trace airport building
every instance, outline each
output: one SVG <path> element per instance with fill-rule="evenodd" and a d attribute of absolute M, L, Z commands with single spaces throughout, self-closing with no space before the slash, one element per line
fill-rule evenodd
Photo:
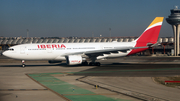
<path fill-rule="evenodd" d="M 134 40 L 138 37 L 39 37 L 28 37 L 30 38 L 23 37 L 0 37 L 0 50 L 1 52 L 5 50 L 11 46 L 17 45 L 19 44 L 36 43 L 83 43 L 100 42 L 111 42 L 115 41 L 120 42 L 129 42 Z M 136 54 L 137 55 L 158 55 L 156 56 L 163 55 L 174 55 L 174 38 L 172 37 L 168 37 L 164 38 L 159 38 L 158 41 L 159 45 L 152 48 L 143 52 Z"/>

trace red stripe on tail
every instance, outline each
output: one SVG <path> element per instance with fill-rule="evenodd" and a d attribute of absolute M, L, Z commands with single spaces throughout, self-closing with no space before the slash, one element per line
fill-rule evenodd
<path fill-rule="evenodd" d="M 159 18 L 157 16 L 155 19 L 151 24 L 151 26 L 148 27 L 145 31 L 139 38 L 135 40 L 136 44 L 135 47 L 142 47 L 147 46 L 148 43 L 155 44 L 157 42 L 160 30 L 161 28 L 161 24 L 163 23 L 159 24 L 158 24 L 154 26 L 153 27 L 152 23 L 157 22 L 155 21 Z M 140 52 L 141 52 L 148 49 L 149 48 L 140 48 L 136 49 L 133 49 L 128 55 L 134 54 Z"/>

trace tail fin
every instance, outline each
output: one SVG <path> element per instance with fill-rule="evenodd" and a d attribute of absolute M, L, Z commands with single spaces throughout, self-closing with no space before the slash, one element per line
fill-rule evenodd
<path fill-rule="evenodd" d="M 142 34 L 140 37 L 133 41 L 133 42 L 137 42 L 136 43 L 135 47 L 143 47 L 148 45 L 149 44 L 155 44 L 157 42 L 159 34 L 161 27 L 164 17 L 156 17 L 153 21 L 146 29 Z M 128 55 L 134 54 L 148 49 L 149 48 L 142 48 L 138 49 L 133 49 Z"/>
<path fill-rule="evenodd" d="M 156 17 L 152 22 L 146 29 L 142 34 L 140 37 L 135 40 L 136 44 L 136 47 L 142 46 L 146 46 L 148 42 L 149 43 L 155 44 L 157 42 L 159 34 L 161 27 L 164 17 Z"/>

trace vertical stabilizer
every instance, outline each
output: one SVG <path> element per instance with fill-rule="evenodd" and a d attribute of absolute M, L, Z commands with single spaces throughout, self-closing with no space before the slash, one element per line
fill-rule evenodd
<path fill-rule="evenodd" d="M 160 30 L 164 17 L 156 17 L 152 22 L 146 29 L 139 38 L 138 38 L 134 41 L 138 43 L 135 45 L 141 46 L 140 44 L 144 45 L 142 46 L 147 46 L 144 44 L 150 43 L 155 44 L 157 42 L 159 35 Z"/>
<path fill-rule="evenodd" d="M 135 47 L 143 47 L 148 45 L 149 44 L 155 44 L 157 42 L 159 35 L 161 27 L 164 17 L 156 17 L 152 22 L 141 35 L 140 37 L 133 41 L 133 42 L 137 42 L 136 43 Z M 142 48 L 140 49 L 134 49 L 127 55 L 129 55 L 143 51 L 149 48 Z"/>

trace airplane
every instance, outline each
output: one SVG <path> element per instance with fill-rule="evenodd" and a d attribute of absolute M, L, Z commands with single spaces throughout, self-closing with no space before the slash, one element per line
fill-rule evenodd
<path fill-rule="evenodd" d="M 124 56 L 128 56 L 136 53 L 141 52 L 150 48 L 157 44 L 157 42 L 159 34 L 164 17 L 156 17 L 140 36 L 135 40 L 130 42 L 114 42 L 84 43 L 36 43 L 26 44 L 16 45 L 9 48 L 5 51 L 3 53 L 4 56 L 15 59 L 22 60 L 22 67 L 25 67 L 25 61 L 28 60 L 49 60 L 49 63 L 52 63 L 64 61 L 69 65 L 76 65 L 80 64 L 94 66 L 101 66 L 100 62 L 94 62 L 99 59 L 111 58 L 115 58 Z M 91 61 L 89 64 L 86 59 L 90 59 Z"/>

